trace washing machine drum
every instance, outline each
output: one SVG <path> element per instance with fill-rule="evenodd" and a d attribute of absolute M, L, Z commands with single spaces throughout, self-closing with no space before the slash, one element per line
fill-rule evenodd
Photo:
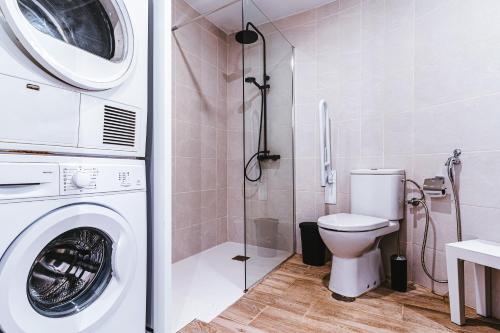
<path fill-rule="evenodd" d="M 102 90 L 114 87 L 122 83 L 132 69 L 134 61 L 134 37 L 132 24 L 125 5 L 121 0 L 0 0 L 0 6 L 9 26 L 24 48 L 38 63 L 55 76 L 71 85 L 90 90 Z"/>
<path fill-rule="evenodd" d="M 90 228 L 77 228 L 59 235 L 48 244 L 40 253 L 34 261 L 27 280 L 27 290 L 28 298 L 33 308 L 42 315 L 49 317 L 62 317 L 71 315 L 84 309 L 101 296 L 112 277 L 111 261 L 112 255 L 112 240 L 101 230 Z"/>

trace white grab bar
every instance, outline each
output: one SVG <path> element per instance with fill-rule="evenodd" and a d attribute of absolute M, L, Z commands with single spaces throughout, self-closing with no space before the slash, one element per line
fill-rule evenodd
<path fill-rule="evenodd" d="M 330 204 L 336 204 L 336 172 L 333 168 L 332 162 L 331 141 L 331 119 L 329 115 L 328 108 L 326 101 L 322 99 L 319 103 L 319 111 L 320 157 L 320 183 L 322 187 L 325 187 L 325 203 Z"/>

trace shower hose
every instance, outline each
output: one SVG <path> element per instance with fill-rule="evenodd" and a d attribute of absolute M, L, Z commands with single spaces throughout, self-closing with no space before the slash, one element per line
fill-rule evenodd
<path fill-rule="evenodd" d="M 421 204 L 425 211 L 425 215 L 426 219 L 425 224 L 424 234 L 421 251 L 421 264 L 424 271 L 427 276 L 433 281 L 437 283 L 449 283 L 445 280 L 436 279 L 430 272 L 427 267 L 425 260 L 425 252 L 427 241 L 430 222 L 430 215 L 428 206 L 427 206 L 424 193 L 421 187 L 414 181 L 410 179 L 406 179 L 405 182 L 408 182 L 412 184 L 419 190 L 420 194 L 420 198 L 413 198 L 407 202 L 415 207 Z M 460 209 L 460 205 L 457 188 L 455 180 L 454 167 L 454 163 L 448 163 L 447 168 L 448 177 L 452 186 L 452 190 L 454 198 L 456 215 L 457 229 L 457 240 L 462 242 L 461 220 Z"/>
<path fill-rule="evenodd" d="M 256 182 L 260 180 L 262 176 L 262 168 L 261 161 L 259 158 L 260 154 L 265 154 L 265 151 L 261 151 L 261 141 L 263 125 L 264 102 L 264 98 L 263 94 L 266 93 L 261 90 L 261 105 L 259 125 L 258 144 L 256 153 L 252 155 L 246 164 L 244 170 L 244 174 L 246 179 L 251 182 Z M 249 174 L 249 170 L 251 163 L 255 159 L 257 159 L 257 163 L 258 173 L 256 177 L 252 178 Z"/>

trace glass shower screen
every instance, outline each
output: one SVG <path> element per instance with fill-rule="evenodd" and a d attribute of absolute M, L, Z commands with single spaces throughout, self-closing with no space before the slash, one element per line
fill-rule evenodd
<path fill-rule="evenodd" d="M 242 30 L 235 36 L 237 41 L 242 44 L 243 71 L 244 153 L 244 199 L 245 255 L 250 258 L 246 261 L 246 288 L 248 289 L 294 253 L 294 180 L 293 145 L 293 47 L 284 36 L 251 0 L 243 0 L 243 21 Z"/>

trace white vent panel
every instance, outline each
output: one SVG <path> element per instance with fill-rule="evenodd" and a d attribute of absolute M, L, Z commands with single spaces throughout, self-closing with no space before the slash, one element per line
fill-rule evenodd
<path fill-rule="evenodd" d="M 123 109 L 107 105 L 105 105 L 104 110 L 103 139 L 103 144 L 112 145 L 134 147 L 135 145 L 136 134 L 137 118 L 136 112 Z"/>
<path fill-rule="evenodd" d="M 145 134 L 145 123 L 143 119 L 143 110 L 135 107 L 98 98 L 82 94 L 80 112 L 79 147 L 104 150 L 137 152 L 139 147 L 144 146 Z"/>

